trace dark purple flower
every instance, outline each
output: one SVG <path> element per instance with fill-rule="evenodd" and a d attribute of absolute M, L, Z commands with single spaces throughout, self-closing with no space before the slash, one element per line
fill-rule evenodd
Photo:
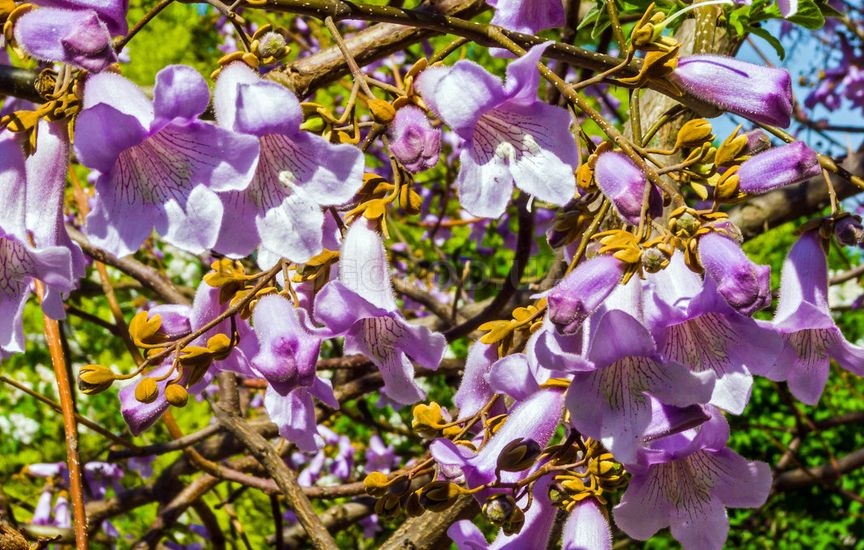
<path fill-rule="evenodd" d="M 440 150 L 441 130 L 432 127 L 425 113 L 416 106 L 410 105 L 397 110 L 395 117 L 388 127 L 388 136 L 390 140 L 390 149 L 393 154 L 409 172 L 418 172 L 434 167 L 438 161 Z"/>
<path fill-rule="evenodd" d="M 434 67 L 426 70 L 417 79 L 416 86 L 425 101 L 466 143 L 460 154 L 461 167 L 456 181 L 461 204 L 471 214 L 483 217 L 500 217 L 504 212 L 514 185 L 541 200 L 558 205 L 566 204 L 575 194 L 575 179 L 573 173 L 578 161 L 576 146 L 570 130 L 571 116 L 565 109 L 543 103 L 536 98 L 540 74 L 535 66 L 548 44 L 534 46 L 527 54 L 508 65 L 506 84 L 477 64 L 463 59 L 450 68 Z"/>
<path fill-rule="evenodd" d="M 94 243 L 118 255 L 134 252 L 149 235 L 153 227 L 171 244 L 193 252 L 201 252 L 215 245 L 223 215 L 222 203 L 214 191 L 241 189 L 248 185 L 256 165 L 259 147 L 257 139 L 228 131 L 196 119 L 209 104 L 209 90 L 203 78 L 190 66 L 169 66 L 157 74 L 152 103 L 137 86 L 119 75 L 106 73 L 91 76 L 86 83 L 82 110 L 76 121 L 76 152 L 82 163 L 98 171 L 95 203 L 87 221 L 87 233 Z"/>
<path fill-rule="evenodd" d="M 737 174 L 739 178 L 739 190 L 749 194 L 762 194 L 783 187 L 804 181 L 821 174 L 821 167 L 816 153 L 802 142 L 794 142 L 782 146 L 769 149 L 750 158 L 741 164 Z"/>
<path fill-rule="evenodd" d="M 755 121 L 787 128 L 791 122 L 792 104 L 791 79 L 788 71 L 756 65 L 728 57 L 706 54 L 687 56 L 679 59 L 677 67 L 670 76 L 671 80 L 687 92 L 702 100 L 734 113 L 747 117 Z"/>
<path fill-rule="evenodd" d="M 738 243 L 725 235 L 713 231 L 699 237 L 698 246 L 699 258 L 707 276 L 711 278 L 717 286 L 717 290 L 727 303 L 740 313 L 748 316 L 755 312 L 768 306 L 771 302 L 770 277 L 770 267 L 757 265 L 748 259 Z"/>

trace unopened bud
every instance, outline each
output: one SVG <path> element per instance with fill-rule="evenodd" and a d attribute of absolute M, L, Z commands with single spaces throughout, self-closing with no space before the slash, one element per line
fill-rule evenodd
<path fill-rule="evenodd" d="M 503 533 L 508 536 L 519 533 L 524 525 L 525 521 L 525 515 L 522 509 L 516 507 L 512 512 L 509 518 L 504 523 L 502 526 Z"/>
<path fill-rule="evenodd" d="M 116 375 L 109 369 L 103 366 L 95 364 L 82 366 L 79 372 L 78 383 L 79 389 L 84 393 L 89 395 L 99 393 L 105 390 L 111 386 L 116 378 Z"/>
<path fill-rule="evenodd" d="M 641 257 L 643 268 L 650 273 L 657 273 L 669 265 L 670 259 L 668 255 L 659 249 L 652 247 L 644 250 Z"/>
<path fill-rule="evenodd" d="M 134 393 L 136 400 L 142 403 L 152 403 L 158 396 L 158 387 L 155 379 L 148 377 L 143 377 L 138 383 Z"/>
<path fill-rule="evenodd" d="M 517 507 L 514 499 L 511 495 L 505 494 L 498 494 L 491 497 L 483 504 L 482 511 L 483 515 L 494 525 L 499 526 L 503 525 L 513 513 L 513 510 Z"/>
<path fill-rule="evenodd" d="M 182 385 L 174 383 L 175 384 L 168 384 L 165 389 L 165 397 L 169 404 L 176 407 L 183 407 L 187 404 L 188 398 L 188 391 Z"/>
<path fill-rule="evenodd" d="M 713 141 L 712 128 L 711 123 L 704 119 L 693 119 L 684 124 L 678 132 L 675 147 L 676 149 L 682 147 L 699 147 L 705 142 Z"/>
<path fill-rule="evenodd" d="M 387 474 L 380 472 L 371 472 L 365 477 L 363 482 L 366 493 L 377 497 L 381 497 L 387 493 L 389 485 L 389 480 Z"/>
<path fill-rule="evenodd" d="M 453 505 L 458 497 L 462 492 L 461 488 L 456 484 L 446 481 L 432 481 L 420 490 L 419 499 L 422 506 L 430 511 L 441 512 Z"/>
<path fill-rule="evenodd" d="M 516 472 L 524 470 L 531 466 L 542 451 L 542 449 L 536 441 L 532 439 L 517 438 L 505 446 L 498 458 L 497 463 L 497 469 L 503 471 Z"/>
<path fill-rule="evenodd" d="M 208 339 L 206 347 L 212 354 L 213 360 L 224 360 L 231 353 L 231 340 L 226 334 L 219 333 Z"/>
<path fill-rule="evenodd" d="M 261 58 L 273 57 L 278 59 L 288 53 L 285 37 L 277 32 L 271 31 L 266 33 L 259 39 L 258 54 Z"/>
<path fill-rule="evenodd" d="M 386 494 L 376 502 L 374 509 L 375 513 L 380 517 L 385 518 L 393 516 L 400 508 L 400 503 L 399 498 Z"/>
<path fill-rule="evenodd" d="M 383 124 L 388 124 L 393 121 L 396 115 L 396 111 L 392 105 L 387 101 L 376 98 L 372 98 L 368 100 L 368 106 L 376 123 Z"/>
<path fill-rule="evenodd" d="M 834 223 L 834 233 L 837 240 L 841 245 L 850 246 L 860 246 L 864 240 L 864 227 L 861 222 L 861 217 L 856 215 L 846 215 Z"/>

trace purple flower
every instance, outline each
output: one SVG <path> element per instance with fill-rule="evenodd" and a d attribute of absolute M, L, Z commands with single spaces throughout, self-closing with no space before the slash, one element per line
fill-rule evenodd
<path fill-rule="evenodd" d="M 389 279 L 389 268 L 380 235 L 362 218 L 354 222 L 346 234 L 341 253 L 339 280 L 328 283 L 315 298 L 315 315 L 333 334 L 346 336 L 345 352 L 365 354 L 380 369 L 384 382 L 382 393 L 393 402 L 404 405 L 419 401 L 424 395 L 414 382 L 414 369 L 409 356 L 427 369 L 437 369 L 447 343 L 442 335 L 431 331 L 426 327 L 410 324 L 399 314 Z"/>
<path fill-rule="evenodd" d="M 647 305 L 645 313 L 659 350 L 666 359 L 686 366 L 694 372 L 711 371 L 716 377 L 713 393 L 709 403 L 736 414 L 741 414 L 749 400 L 752 383 L 751 371 L 763 372 L 773 364 L 782 346 L 780 340 L 772 330 L 759 327 L 755 321 L 734 311 L 717 292 L 715 285 L 709 277 L 704 282 L 684 264 L 683 254 L 674 254 L 668 268 L 648 277 L 653 298 Z"/>
<path fill-rule="evenodd" d="M 233 63 L 222 70 L 214 92 L 214 110 L 221 127 L 246 135 L 260 145 L 257 167 L 248 187 L 221 194 L 226 216 L 215 248 L 223 253 L 240 256 L 247 255 L 259 245 L 280 256 L 300 263 L 322 251 L 324 218 L 322 207 L 340 205 L 350 200 L 361 185 L 364 162 L 362 153 L 355 147 L 348 145 L 334 145 L 317 135 L 300 130 L 302 113 L 298 100 L 291 91 L 275 83 L 261 80 L 259 76 L 242 63 Z"/>
<path fill-rule="evenodd" d="M 240 189 L 246 186 L 251 178 L 259 149 L 257 140 L 249 136 L 238 135 L 196 119 L 209 103 L 209 91 L 203 78 L 189 66 L 170 66 L 157 73 L 153 103 L 134 84 L 116 74 L 102 73 L 90 77 L 86 83 L 82 112 L 77 116 L 75 145 L 78 157 L 82 163 L 98 171 L 95 203 L 87 221 L 87 233 L 95 244 L 121 256 L 137 249 L 154 227 L 171 244 L 193 252 L 201 252 L 215 245 L 223 213 L 222 204 L 214 190 Z"/>
<path fill-rule="evenodd" d="M 558 327 L 562 333 L 571 334 L 579 331 L 587 317 L 596 310 L 618 285 L 623 277 L 626 264 L 611 255 L 599 255 L 580 264 L 547 294 L 549 314 L 549 320 Z"/>
<path fill-rule="evenodd" d="M 670 76 L 671 80 L 685 91 L 702 100 L 726 110 L 749 118 L 755 121 L 787 128 L 791 122 L 792 104 L 791 79 L 788 71 L 756 65 L 728 57 L 713 55 L 694 55 L 680 58 L 677 67 Z"/>
<path fill-rule="evenodd" d="M 264 404 L 273 421 L 280 427 L 280 434 L 288 440 L 296 443 L 302 451 L 315 451 L 318 446 L 314 435 L 318 433 L 312 396 L 334 408 L 339 408 L 330 382 L 316 375 L 316 366 L 322 337 L 310 329 L 305 310 L 297 309 L 282 296 L 272 295 L 261 298 L 256 305 L 253 314 L 253 321 L 260 348 L 251 363 L 252 369 L 268 381 L 268 386 Z"/>
<path fill-rule="evenodd" d="M 783 187 L 801 182 L 821 174 L 821 167 L 816 153 L 802 142 L 795 142 L 770 149 L 750 158 L 741 164 L 737 174 L 739 178 L 739 190 L 749 194 L 761 194 Z"/>
<path fill-rule="evenodd" d="M 771 488 L 771 473 L 768 465 L 761 462 L 749 462 L 726 447 L 729 434 L 728 424 L 718 411 L 697 430 L 691 430 L 657 440 L 653 443 L 651 448 L 640 453 L 638 464 L 627 466 L 632 477 L 620 503 L 614 510 L 614 519 L 617 526 L 630 536 L 639 540 L 646 540 L 663 527 L 670 526 L 672 535 L 687 549 L 709 550 L 722 548 L 728 532 L 728 520 L 725 507 L 748 508 L 761 506 L 765 501 Z"/>
<path fill-rule="evenodd" d="M 415 106 L 409 105 L 397 110 L 394 120 L 388 126 L 388 136 L 390 140 L 390 149 L 393 154 L 409 172 L 417 172 L 434 167 L 438 160 L 440 149 L 441 134 L 440 129 L 434 129 L 423 111 Z"/>
<path fill-rule="evenodd" d="M 94 1 L 90 0 L 39 0 L 40 8 L 26 13 L 17 20 L 14 29 L 15 40 L 32 56 L 44 60 L 61 61 L 94 72 L 101 71 L 118 60 L 113 45 L 112 36 L 125 34 L 128 29 L 125 17 L 128 6 L 127 0 Z"/>
<path fill-rule="evenodd" d="M 740 313 L 748 316 L 755 312 L 768 306 L 771 302 L 770 277 L 770 267 L 757 265 L 748 259 L 738 243 L 726 236 L 714 231 L 699 237 L 698 248 L 699 258 L 707 276 L 711 278 L 717 286 L 717 290 L 727 303 Z"/>
<path fill-rule="evenodd" d="M 649 333 L 635 318 L 620 310 L 608 310 L 593 330 L 586 358 L 595 365 L 595 370 L 588 372 L 575 372 L 567 394 L 566 402 L 573 426 L 583 434 L 600 441 L 621 463 L 631 463 L 643 437 L 652 420 L 652 396 L 664 404 L 682 407 L 710 400 L 714 378 L 707 373 L 693 373 L 681 364 L 668 361 L 660 355 Z"/>
<path fill-rule="evenodd" d="M 645 187 L 649 185 L 643 172 L 623 153 L 615 152 L 605 152 L 598 157 L 594 171 L 595 181 L 603 193 L 609 199 L 621 218 L 631 225 L 638 225 L 640 221 Z M 653 216 L 659 216 L 662 212 L 662 198 L 658 190 L 652 185 L 649 194 L 649 206 L 648 213 Z"/>
<path fill-rule="evenodd" d="M 61 246 L 42 246 L 34 249 L 27 241 L 30 235 L 42 237 L 46 232 L 34 203 L 27 204 L 27 186 L 33 187 L 32 191 L 39 194 L 51 183 L 39 181 L 29 182 L 27 176 L 27 164 L 17 140 L 8 132 L 1 132 L 0 137 L 0 157 L 5 163 L 0 175 L 0 201 L 4 206 L 3 216 L 0 222 L 0 265 L 4 266 L 0 274 L 0 356 L 23 351 L 24 343 L 22 319 L 23 309 L 34 279 L 42 280 L 46 287 L 46 293 L 42 305 L 43 311 L 53 319 L 63 319 L 65 315 L 61 296 L 74 288 L 71 250 Z"/>
<path fill-rule="evenodd" d="M 829 358 L 834 358 L 840 366 L 859 376 L 864 375 L 864 349 L 848 342 L 837 327 L 831 315 L 828 303 L 827 261 L 818 231 L 813 230 L 804 233 L 792 248 L 784 263 L 781 278 L 779 303 L 773 320 L 770 325 L 779 332 L 784 341 L 784 347 L 773 368 L 766 376 L 776 380 L 787 380 L 791 392 L 804 403 L 816 405 L 825 386 L 829 373 Z"/>
<path fill-rule="evenodd" d="M 562 531 L 562 550 L 612 550 L 612 537 L 609 522 L 604 512 L 594 498 L 587 498 L 576 505 L 565 521 Z"/>
<path fill-rule="evenodd" d="M 487 0 L 487 4 L 495 8 L 495 12 L 490 23 L 515 31 L 531 34 L 535 34 L 542 30 L 563 25 L 565 21 L 564 7 L 561 0 Z"/>
<path fill-rule="evenodd" d="M 536 65 L 545 49 L 545 44 L 533 47 L 528 53 L 508 66 L 506 83 L 502 83 L 478 64 L 468 61 L 459 61 L 452 68 L 434 67 L 426 70 L 418 77 L 416 85 L 427 104 L 466 142 L 460 154 L 461 167 L 456 181 L 462 206 L 473 215 L 484 217 L 500 217 L 504 212 L 514 184 L 523 191 L 555 205 L 564 205 L 573 197 L 575 190 L 573 171 L 577 164 L 577 149 L 569 128 L 572 119 L 566 110 L 536 100 L 539 75 Z"/>

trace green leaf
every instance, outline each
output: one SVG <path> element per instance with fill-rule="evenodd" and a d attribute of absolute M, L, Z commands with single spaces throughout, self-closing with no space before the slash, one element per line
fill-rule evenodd
<path fill-rule="evenodd" d="M 782 61 L 785 57 L 785 50 L 780 41 L 765 29 L 760 27 L 748 27 L 748 32 L 760 37 L 769 43 L 774 49 L 778 56 Z"/>
<path fill-rule="evenodd" d="M 749 29 L 750 11 L 750 6 L 743 5 L 730 12 L 728 20 L 729 24 L 735 30 L 737 37 L 742 37 L 745 33 L 745 25 L 746 23 Z"/>
<path fill-rule="evenodd" d="M 825 19 L 819 7 L 814 0 L 799 0 L 798 11 L 793 15 L 785 19 L 790 22 L 811 30 L 815 30 L 820 28 L 825 24 Z M 783 18 L 779 8 L 776 3 L 764 9 L 766 14 L 777 18 Z"/>

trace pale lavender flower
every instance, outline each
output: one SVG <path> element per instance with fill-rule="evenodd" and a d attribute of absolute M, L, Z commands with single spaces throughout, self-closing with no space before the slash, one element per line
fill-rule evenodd
<path fill-rule="evenodd" d="M 564 7 L 561 0 L 486 0 L 488 5 L 495 7 L 495 12 L 490 23 L 515 31 L 531 34 L 535 34 L 542 30 L 563 25 L 565 21 Z"/>
<path fill-rule="evenodd" d="M 749 400 L 752 384 L 751 371 L 762 373 L 773 364 L 782 346 L 780 340 L 772 330 L 760 327 L 754 320 L 733 310 L 718 293 L 710 277 L 703 281 L 684 264 L 683 254 L 675 253 L 667 268 L 647 278 L 652 298 L 645 309 L 648 324 L 661 352 L 666 359 L 685 365 L 694 372 L 711 371 L 716 377 L 713 393 L 709 403 L 739 415 Z"/>
<path fill-rule="evenodd" d="M 222 203 L 214 191 L 244 188 L 250 180 L 257 161 L 258 141 L 254 137 L 239 135 L 196 119 L 209 103 L 209 90 L 203 78 L 190 66 L 169 66 L 157 74 L 152 103 L 137 86 L 119 75 L 104 72 L 90 77 L 85 86 L 82 112 L 77 116 L 75 148 L 80 162 L 99 172 L 93 208 L 87 219 L 87 233 L 93 243 L 117 255 L 134 252 L 149 235 L 153 227 L 171 244 L 193 252 L 202 252 L 215 244 L 223 214 Z"/>
<path fill-rule="evenodd" d="M 382 393 L 393 402 L 403 405 L 416 402 L 423 398 L 423 393 L 414 381 L 414 368 L 408 356 L 428 369 L 437 369 L 447 343 L 442 335 L 431 331 L 426 327 L 409 324 L 399 313 L 390 283 L 389 267 L 381 237 L 362 217 L 352 224 L 343 243 L 340 264 L 339 280 L 328 283 L 315 298 L 314 316 L 336 335 L 346 335 L 345 352 L 365 354 L 380 369 L 384 382 Z"/>
<path fill-rule="evenodd" d="M 645 541 L 662 528 L 669 526 L 672 534 L 686 549 L 709 550 L 722 548 L 729 529 L 726 507 L 751 508 L 760 506 L 765 502 L 771 487 L 771 473 L 768 465 L 761 462 L 749 462 L 726 447 L 730 428 L 720 412 L 715 410 L 710 419 L 696 430 L 690 430 L 654 441 L 649 449 L 640 452 L 638 464 L 627 465 L 632 477 L 619 505 L 614 508 L 614 523 L 632 538 Z"/>
<path fill-rule="evenodd" d="M 215 248 L 223 253 L 239 256 L 247 255 L 259 245 L 277 255 L 302 263 L 323 249 L 324 207 L 340 205 L 349 201 L 362 184 L 364 157 L 357 148 L 346 144 L 336 145 L 317 135 L 300 130 L 302 111 L 295 95 L 285 87 L 263 80 L 244 64 L 237 62 L 223 68 L 214 91 L 214 109 L 220 126 L 244 135 L 261 146 L 256 169 L 248 188 L 231 190 L 220 195 L 226 215 Z"/>
<path fill-rule="evenodd" d="M 37 3 L 42 7 L 25 14 L 17 20 L 14 29 L 15 40 L 32 56 L 42 60 L 61 61 L 94 72 L 99 72 L 118 60 L 112 41 L 112 36 L 127 34 L 128 27 L 126 22 L 127 0 L 96 1 L 92 0 L 41 0 Z"/>
<path fill-rule="evenodd" d="M 569 113 L 560 107 L 548 105 L 536 99 L 540 73 L 535 66 L 548 44 L 534 46 L 526 55 L 508 65 L 506 83 L 502 83 L 478 64 L 463 59 L 450 68 L 434 67 L 426 70 L 418 77 L 416 86 L 425 101 L 465 142 L 460 155 L 461 167 L 456 181 L 462 206 L 473 215 L 484 217 L 500 217 L 504 212 L 514 186 L 538 199 L 557 205 L 566 204 L 575 194 L 575 179 L 573 173 L 578 161 L 576 145 L 569 129 L 571 121 Z"/>
<path fill-rule="evenodd" d="M 642 205 L 646 186 L 650 185 L 648 214 L 656 217 L 662 213 L 662 198 L 657 188 L 648 182 L 644 173 L 623 153 L 611 151 L 602 154 L 598 157 L 594 171 L 594 175 L 597 185 L 624 221 L 632 225 L 640 224 Z"/>
<path fill-rule="evenodd" d="M 821 167 L 816 153 L 802 142 L 793 142 L 760 153 L 750 158 L 741 164 L 737 174 L 739 178 L 739 190 L 749 194 L 762 194 L 780 188 L 802 182 L 821 174 Z"/>
<path fill-rule="evenodd" d="M 711 278 L 717 286 L 717 290 L 732 308 L 744 315 L 749 315 L 771 304 L 770 274 L 770 266 L 755 265 L 745 254 L 738 243 L 725 235 L 713 231 L 699 237 L 698 248 L 699 258 L 707 276 Z"/>
<path fill-rule="evenodd" d="M 388 136 L 390 140 L 390 149 L 393 154 L 409 172 L 418 172 L 434 167 L 438 161 L 440 150 L 441 133 L 440 129 L 432 127 L 425 113 L 416 106 L 408 105 L 397 110 L 395 117 L 388 127 Z"/>
<path fill-rule="evenodd" d="M 670 76 L 671 80 L 685 91 L 700 99 L 736 114 L 744 116 L 758 122 L 784 127 L 788 127 L 791 121 L 792 105 L 791 78 L 786 69 L 776 69 L 753 64 L 728 57 L 704 54 L 683 57 L 679 59 L 677 67 Z"/>
<path fill-rule="evenodd" d="M 50 525 L 53 523 L 52 516 L 52 508 L 53 492 L 49 484 L 40 494 L 40 496 L 34 509 L 33 517 L 31 518 L 31 522 L 35 525 Z"/>
<path fill-rule="evenodd" d="M 802 402 L 813 405 L 818 402 L 829 375 L 829 359 L 833 358 L 842 367 L 859 376 L 864 375 L 864 349 L 848 342 L 837 327 L 831 315 L 828 302 L 827 261 L 818 231 L 812 230 L 803 234 L 792 248 L 784 263 L 781 277 L 780 296 L 774 319 L 770 324 L 784 339 L 784 347 L 773 368 L 766 376 L 776 380 L 786 380 L 792 393 Z"/>
<path fill-rule="evenodd" d="M 368 446 L 364 453 L 365 460 L 364 467 L 366 472 L 371 472 L 378 471 L 386 473 L 390 472 L 398 463 L 398 459 L 392 445 L 386 445 L 378 434 L 373 434 L 370 438 Z"/>
<path fill-rule="evenodd" d="M 608 519 L 594 498 L 587 498 L 577 504 L 569 514 L 562 529 L 562 550 L 612 550 L 612 535 Z"/>
<path fill-rule="evenodd" d="M 571 416 L 571 424 L 583 434 L 600 441 L 621 463 L 631 463 L 652 420 L 652 396 L 661 403 L 681 407 L 707 402 L 711 397 L 713 386 L 713 375 L 705 372 L 695 373 L 678 363 L 669 361 L 661 356 L 651 336 L 643 325 L 630 315 L 620 310 L 609 310 L 602 316 L 592 334 L 586 357 L 595 367 L 595 371 L 575 371 L 567 393 L 566 403 Z"/>

